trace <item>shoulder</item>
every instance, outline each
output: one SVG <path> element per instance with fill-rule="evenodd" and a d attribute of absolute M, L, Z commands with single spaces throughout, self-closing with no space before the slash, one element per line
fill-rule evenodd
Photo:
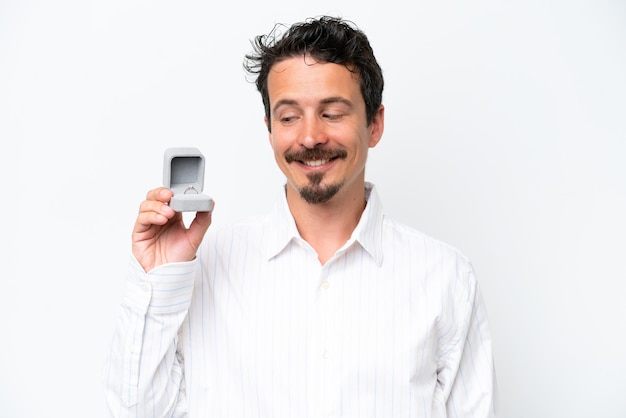
<path fill-rule="evenodd" d="M 385 216 L 383 222 L 383 245 L 385 249 L 385 260 L 396 263 L 402 259 L 404 263 L 411 263 L 413 272 L 423 271 L 426 279 L 450 283 L 460 281 L 465 282 L 465 286 L 473 287 L 475 280 L 472 263 L 464 253 L 456 247 L 406 224 L 389 217 Z"/>
<path fill-rule="evenodd" d="M 424 250 L 428 248 L 448 257 L 458 258 L 461 261 L 469 263 L 469 261 L 465 254 L 461 252 L 458 248 L 437 238 L 423 232 L 411 226 L 396 220 L 388 216 L 384 216 L 383 225 L 383 233 L 388 240 L 392 242 L 396 241 L 400 243 L 405 243 L 410 244 L 411 248 L 416 248 Z"/>

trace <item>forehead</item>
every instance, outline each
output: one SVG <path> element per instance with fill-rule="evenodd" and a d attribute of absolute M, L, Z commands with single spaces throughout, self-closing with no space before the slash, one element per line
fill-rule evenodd
<path fill-rule="evenodd" d="M 355 95 L 360 96 L 360 89 L 358 75 L 349 71 L 344 65 L 317 61 L 309 56 L 295 56 L 276 63 L 271 69 L 268 76 L 268 90 L 271 102 L 287 97 L 294 99 L 299 97 L 312 99 L 327 96 L 346 96 L 352 100 L 356 99 Z"/>

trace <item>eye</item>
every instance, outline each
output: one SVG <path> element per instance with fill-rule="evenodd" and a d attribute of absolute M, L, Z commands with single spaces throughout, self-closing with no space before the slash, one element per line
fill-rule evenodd
<path fill-rule="evenodd" d="M 302 112 L 296 104 L 291 103 L 291 101 L 287 101 L 283 100 L 275 107 L 272 113 L 272 119 L 278 123 L 285 125 L 289 125 L 295 123 L 301 116 Z"/>
<path fill-rule="evenodd" d="M 339 113 L 324 113 L 322 114 L 323 118 L 331 120 L 337 120 L 341 119 L 344 115 Z"/>
<path fill-rule="evenodd" d="M 292 123 L 297 120 L 298 116 L 297 114 L 290 112 L 285 112 L 280 115 L 279 115 L 278 119 L 281 123 L 285 124 L 289 124 Z"/>
<path fill-rule="evenodd" d="M 297 118 L 294 116 L 285 116 L 280 118 L 281 123 L 288 124 L 294 121 Z"/>
<path fill-rule="evenodd" d="M 344 101 L 332 99 L 330 102 L 324 104 L 324 106 L 320 109 L 320 113 L 322 118 L 328 121 L 339 121 L 351 113 L 351 108 Z"/>

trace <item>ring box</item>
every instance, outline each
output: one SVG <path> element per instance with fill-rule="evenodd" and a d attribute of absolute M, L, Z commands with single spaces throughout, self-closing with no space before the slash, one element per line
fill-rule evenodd
<path fill-rule="evenodd" d="M 174 192 L 169 204 L 176 212 L 188 212 L 192 211 L 205 212 L 210 212 L 213 208 L 213 199 L 209 196 L 202 193 L 204 184 L 205 160 L 203 155 L 197 148 L 187 147 L 176 147 L 166 149 L 164 156 L 163 180 L 164 186 L 170 189 Z"/>

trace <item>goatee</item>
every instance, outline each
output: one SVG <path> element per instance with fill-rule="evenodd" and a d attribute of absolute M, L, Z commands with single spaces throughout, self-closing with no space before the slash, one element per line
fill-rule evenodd
<path fill-rule="evenodd" d="M 323 173 L 313 173 L 308 175 L 307 176 L 310 183 L 308 185 L 304 186 L 299 189 L 300 196 L 307 202 L 311 204 L 319 204 L 327 202 L 340 190 L 344 183 L 338 183 L 327 185 L 322 185 L 321 182 L 323 178 Z"/>
<path fill-rule="evenodd" d="M 322 181 L 324 177 L 324 172 L 315 172 L 306 175 L 310 183 L 298 189 L 301 197 L 307 202 L 311 204 L 318 204 L 328 202 L 342 187 L 344 183 L 338 183 L 323 185 Z M 326 160 L 331 161 L 337 159 L 344 159 L 348 156 L 346 150 L 342 149 L 327 149 L 320 146 L 317 146 L 311 149 L 305 149 L 293 152 L 289 152 L 284 156 L 288 163 L 297 162 L 304 163 L 311 161 L 322 161 Z"/>

